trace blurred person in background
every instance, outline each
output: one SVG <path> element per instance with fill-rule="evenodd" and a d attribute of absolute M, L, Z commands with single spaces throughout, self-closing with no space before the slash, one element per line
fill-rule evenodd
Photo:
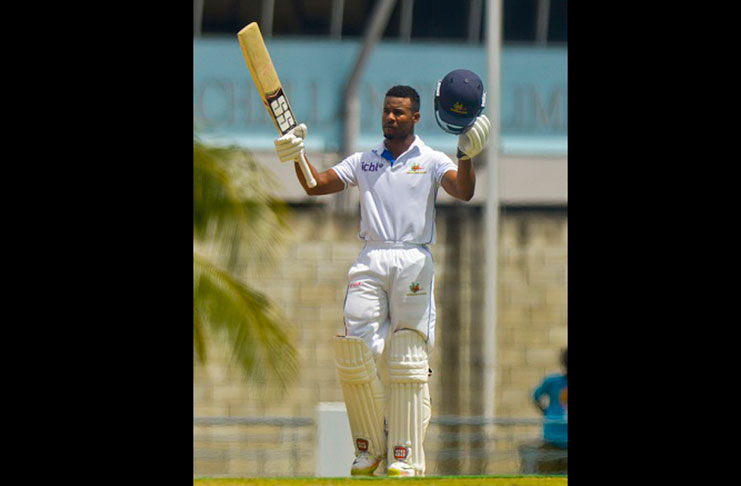
<path fill-rule="evenodd" d="M 568 422 L 567 387 L 568 383 L 567 372 L 567 349 L 563 349 L 560 358 L 562 373 L 547 375 L 532 393 L 532 400 L 537 409 L 544 415 L 543 434 L 543 443 L 539 446 L 540 452 L 536 467 L 536 473 L 567 473 Z"/>

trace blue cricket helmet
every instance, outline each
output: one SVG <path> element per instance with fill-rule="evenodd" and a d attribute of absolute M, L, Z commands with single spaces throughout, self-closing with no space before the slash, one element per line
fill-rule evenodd
<path fill-rule="evenodd" d="M 438 82 L 435 94 L 434 105 L 435 117 L 438 124 L 444 131 L 454 134 L 462 133 L 471 127 L 484 108 L 486 95 L 483 83 L 479 77 L 470 70 L 462 69 L 456 69 L 447 74 L 443 79 Z"/>

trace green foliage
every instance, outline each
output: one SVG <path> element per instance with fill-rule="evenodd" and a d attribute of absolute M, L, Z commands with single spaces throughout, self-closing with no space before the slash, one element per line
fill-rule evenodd
<path fill-rule="evenodd" d="M 269 173 L 260 167 L 245 150 L 233 147 L 209 147 L 194 138 L 193 158 L 194 178 L 193 183 L 194 255 L 193 282 L 194 356 L 201 362 L 206 362 L 208 335 L 225 338 L 231 350 L 233 359 L 248 380 L 254 383 L 271 383 L 284 388 L 297 372 L 297 353 L 283 329 L 285 325 L 279 312 L 266 296 L 254 289 L 240 277 L 252 268 L 270 264 L 276 256 L 283 235 L 287 229 L 288 207 L 271 196 L 269 190 L 274 184 Z"/>
<path fill-rule="evenodd" d="M 285 203 L 272 197 L 269 190 L 276 185 L 270 173 L 255 162 L 246 150 L 234 147 L 210 147 L 194 140 L 194 172 L 193 191 L 194 239 L 220 243 L 220 254 L 228 256 L 225 262 L 229 270 L 233 270 L 241 252 L 246 254 L 250 264 L 270 262 L 275 256 L 282 235 L 287 228 L 288 207 Z"/>

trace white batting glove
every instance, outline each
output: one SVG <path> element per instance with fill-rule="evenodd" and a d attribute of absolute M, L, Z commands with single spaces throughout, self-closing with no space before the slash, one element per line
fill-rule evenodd
<path fill-rule="evenodd" d="M 458 159 L 465 160 L 472 158 L 483 150 L 487 143 L 491 126 L 489 119 L 484 115 L 480 115 L 469 129 L 465 132 L 459 135 L 457 155 Z"/>
<path fill-rule="evenodd" d="M 275 147 L 279 158 L 282 162 L 295 161 L 304 151 L 304 145 L 303 140 L 306 136 L 308 130 L 305 124 L 300 124 L 284 135 L 274 140 Z"/>

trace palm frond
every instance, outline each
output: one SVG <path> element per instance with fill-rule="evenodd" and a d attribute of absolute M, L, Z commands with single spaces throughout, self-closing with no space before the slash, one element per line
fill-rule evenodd
<path fill-rule="evenodd" d="M 295 377 L 297 369 L 297 353 L 281 326 L 284 320 L 266 296 L 252 288 L 237 276 L 244 276 L 249 268 L 270 264 L 278 254 L 281 242 L 289 227 L 289 209 L 285 203 L 274 198 L 269 191 L 275 183 L 270 174 L 256 162 L 248 151 L 235 147 L 211 147 L 199 142 L 194 135 L 193 169 L 194 212 L 194 358 L 203 363 L 212 337 L 220 337 L 229 346 L 233 362 L 251 384 L 272 384 L 277 391 L 284 390 Z M 200 253 L 202 248 L 209 256 Z"/>
<path fill-rule="evenodd" d="M 194 252 L 194 292 L 197 288 L 198 298 L 194 300 L 194 329 L 202 329 L 201 321 L 206 321 L 219 333 L 223 334 L 230 343 L 233 359 L 248 380 L 254 383 L 271 383 L 284 390 L 295 378 L 298 368 L 297 354 L 286 334 L 281 327 L 282 320 L 277 310 L 265 296 L 236 279 L 228 272 L 220 268 L 206 258 Z"/>
<path fill-rule="evenodd" d="M 289 227 L 288 219 L 290 212 L 286 203 L 273 197 L 270 192 L 276 183 L 270 172 L 261 167 L 245 149 L 234 147 L 207 147 L 194 139 L 194 239 L 218 241 L 220 248 L 219 254 L 224 257 L 222 264 L 232 271 L 241 263 L 245 265 L 269 264 L 275 258 L 284 234 Z"/>
<path fill-rule="evenodd" d="M 197 299 L 196 295 L 194 295 L 193 323 L 194 339 L 194 353 L 195 357 L 201 364 L 207 361 L 206 341 L 205 337 L 206 329 L 196 305 Z"/>
<path fill-rule="evenodd" d="M 246 218 L 241 202 L 241 196 L 238 188 L 233 182 L 224 164 L 220 159 L 220 152 L 202 145 L 194 140 L 193 155 L 193 201 L 194 233 L 195 237 L 206 238 L 209 227 L 215 224 L 218 232 L 233 225 L 242 225 Z"/>

